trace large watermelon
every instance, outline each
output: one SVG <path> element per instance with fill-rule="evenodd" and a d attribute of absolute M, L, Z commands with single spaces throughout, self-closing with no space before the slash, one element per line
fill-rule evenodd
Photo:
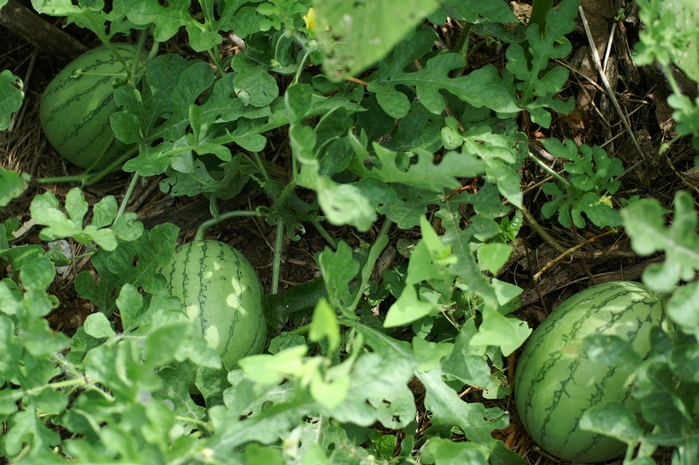
<path fill-rule="evenodd" d="M 219 353 L 226 369 L 232 369 L 241 357 L 262 352 L 266 341 L 267 329 L 262 310 L 262 291 L 259 279 L 254 269 L 247 259 L 238 251 L 224 243 L 211 240 L 204 240 L 187 243 L 179 247 L 170 263 L 160 271 L 167 278 L 172 295 L 179 297 L 183 302 L 190 320 L 200 329 L 209 346 Z"/>
<path fill-rule="evenodd" d="M 564 302 L 541 323 L 531 336 L 518 362 L 515 380 L 515 397 L 518 414 L 525 428 L 538 445 L 551 454 L 562 459 L 578 462 L 596 462 L 614 458 L 624 453 L 626 445 L 612 438 L 579 429 L 578 422 L 584 411 L 593 406 L 600 406 L 612 401 L 621 402 L 638 414 L 640 407 L 631 396 L 627 380 L 633 369 L 625 366 L 610 367 L 592 362 L 585 356 L 582 345 L 584 338 L 590 335 L 615 335 L 631 342 L 634 349 L 641 357 L 646 357 L 650 350 L 650 332 L 652 327 L 660 324 L 663 317 L 664 303 L 660 298 L 642 285 L 634 282 L 612 282 L 593 286 L 575 295 Z"/>
<path fill-rule="evenodd" d="M 115 54 L 106 45 L 91 50 L 75 59 L 59 72 L 49 84 L 42 95 L 40 107 L 40 121 L 46 137 L 57 152 L 70 162 L 82 168 L 88 168 L 97 160 L 96 168 L 104 168 L 124 154 L 130 148 L 116 139 L 109 145 L 114 135 L 108 118 L 118 109 L 113 97 L 114 92 L 113 83 L 117 77 L 126 77 L 127 73 Z M 133 45 L 122 43 L 111 44 L 131 67 L 137 49 Z M 105 155 L 97 161 L 105 147 L 108 147 Z"/>

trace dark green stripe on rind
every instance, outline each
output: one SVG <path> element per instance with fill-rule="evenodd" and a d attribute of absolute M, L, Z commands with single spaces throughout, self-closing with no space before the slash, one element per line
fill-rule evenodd
<path fill-rule="evenodd" d="M 179 247 L 170 264 L 162 270 L 168 280 L 172 294 L 182 299 L 190 318 L 200 329 L 208 344 L 218 352 L 227 369 L 231 369 L 241 357 L 263 351 L 267 330 L 261 307 L 262 292 L 258 277 L 247 259 L 239 252 L 227 245 L 216 241 L 196 241 Z"/>
<path fill-rule="evenodd" d="M 631 372 L 629 367 L 612 368 L 592 364 L 582 354 L 582 341 L 587 335 L 602 334 L 614 334 L 632 342 L 635 351 L 642 357 L 647 356 L 650 348 L 649 334 L 651 326 L 661 324 L 663 302 L 638 283 L 621 282 L 598 285 L 578 294 L 562 304 L 533 333 L 522 354 L 517 368 L 515 389 L 517 410 L 524 426 L 536 442 L 550 453 L 564 459 L 591 462 L 607 459 L 624 452 L 624 445 L 607 437 L 579 430 L 576 422 L 584 410 L 594 405 L 601 405 L 612 400 L 618 401 L 638 410 L 623 383 Z"/>
<path fill-rule="evenodd" d="M 40 111 L 41 123 L 48 140 L 58 153 L 72 163 L 85 168 L 94 162 L 113 137 L 109 116 L 116 111 L 117 107 L 113 100 L 113 90 L 112 86 L 115 76 L 125 76 L 126 72 L 118 58 L 105 45 L 82 55 L 65 67 L 52 81 L 42 95 Z M 127 150 L 127 145 L 115 140 L 97 168 L 105 167 Z M 128 44 L 113 44 L 129 65 L 132 63 L 136 47 Z M 79 68 L 83 74 L 76 78 L 71 77 Z"/>

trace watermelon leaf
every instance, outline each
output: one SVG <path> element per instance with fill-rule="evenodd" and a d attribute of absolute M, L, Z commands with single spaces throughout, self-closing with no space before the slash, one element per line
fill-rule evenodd
<path fill-rule="evenodd" d="M 615 335 L 594 335 L 586 338 L 583 342 L 583 349 L 590 360 L 612 367 L 617 366 L 640 367 L 642 359 L 633 349 L 632 345 L 627 341 Z"/>
<path fill-rule="evenodd" d="M 88 204 L 80 188 L 72 188 L 66 196 L 65 208 L 68 216 L 61 210 L 58 201 L 52 192 L 47 192 L 34 198 L 30 207 L 31 216 L 38 224 L 48 226 L 39 233 L 41 238 L 48 241 L 70 237 L 80 243 L 88 245 L 93 241 L 103 249 L 109 251 L 116 250 L 118 237 L 126 241 L 135 239 L 141 235 L 144 226 L 139 222 L 135 221 L 136 213 L 126 213 L 120 217 L 121 221 L 112 228 L 106 227 L 115 220 L 117 212 L 116 201 L 113 196 L 106 196 L 93 207 L 93 216 L 91 224 L 83 227 L 83 221 L 88 209 Z"/>
<path fill-rule="evenodd" d="M 585 430 L 607 435 L 626 443 L 632 447 L 640 441 L 644 434 L 643 429 L 639 426 L 635 415 L 628 406 L 615 402 L 609 402 L 602 406 L 595 406 L 588 409 L 583 413 L 580 419 L 580 427 Z"/>
<path fill-rule="evenodd" d="M 23 81 L 18 77 L 13 75 L 10 70 L 2 70 L 0 73 L 0 130 L 6 130 L 10 126 L 12 114 L 20 109 L 24 98 Z"/>
<path fill-rule="evenodd" d="M 577 228 L 584 228 L 586 223 L 583 214 L 598 227 L 621 226 L 622 220 L 618 212 L 612 208 L 609 196 L 617 192 L 621 184 L 614 178 L 624 171 L 623 165 L 620 159 L 614 157 L 610 158 L 601 147 L 583 144 L 578 147 L 570 140 L 566 140 L 562 143 L 556 139 L 541 139 L 541 142 L 551 155 L 569 161 L 563 165 L 569 175 L 567 180 L 559 177 L 558 182 L 544 184 L 543 191 L 553 198 L 542 206 L 542 216 L 549 219 L 558 211 L 558 222 L 570 229 L 574 223 Z"/>
<path fill-rule="evenodd" d="M 348 76 L 352 76 L 380 60 L 418 24 L 420 20 L 438 8 L 439 4 L 434 0 L 390 0 L 377 3 L 350 3 L 340 0 L 330 0 L 315 3 L 315 25 L 307 27 L 313 29 L 323 54 L 323 67 L 327 76 L 334 81 L 339 81 Z"/>
<path fill-rule="evenodd" d="M 76 279 L 75 284 L 76 289 L 82 297 L 90 300 L 107 316 L 111 315 L 117 307 L 118 292 L 124 284 L 128 283 L 147 292 L 153 293 L 166 287 L 166 281 L 162 275 L 158 274 L 158 270 L 169 262 L 174 253 L 177 238 L 178 228 L 171 224 L 167 223 L 155 227 L 149 232 L 145 232 L 137 239 L 130 242 L 118 241 L 118 246 L 114 250 L 99 249 L 93 257 L 92 262 L 99 276 L 99 285 L 88 271 L 81 272 Z"/>
<path fill-rule="evenodd" d="M 551 114 L 544 108 L 550 108 L 556 112 L 565 114 L 573 109 L 575 103 L 571 98 L 567 102 L 553 98 L 561 91 L 567 80 L 568 70 L 562 67 L 556 67 L 545 72 L 550 59 L 563 58 L 569 54 L 572 47 L 565 35 L 573 31 L 578 10 L 578 0 L 563 0 L 558 7 L 549 9 L 547 14 L 545 31 L 541 31 L 538 24 L 534 23 L 529 25 L 526 32 L 528 46 L 526 50 L 521 44 L 514 43 L 506 50 L 507 62 L 506 67 L 518 80 L 517 86 L 521 107 L 529 111 L 533 122 L 548 128 L 551 123 Z"/>

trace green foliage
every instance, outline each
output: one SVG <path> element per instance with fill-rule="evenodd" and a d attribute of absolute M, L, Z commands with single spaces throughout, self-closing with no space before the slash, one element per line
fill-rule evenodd
<path fill-rule="evenodd" d="M 693 135 L 694 147 L 699 149 L 699 102 L 693 101 L 682 93 L 673 76 L 672 67 L 676 66 L 681 70 L 695 83 L 699 82 L 699 31 L 698 26 L 699 14 L 694 3 L 690 0 L 681 0 L 669 3 L 658 0 L 641 0 L 637 2 L 640 7 L 639 19 L 646 25 L 640 33 L 640 41 L 636 48 L 635 61 L 642 65 L 649 65 L 657 62 L 662 68 L 672 88 L 673 93 L 668 99 L 669 105 L 674 109 L 673 118 L 680 123 L 676 126 L 677 136 L 674 140 L 687 135 Z"/>
<path fill-rule="evenodd" d="M 160 176 L 160 190 L 173 196 L 206 196 L 214 218 L 224 218 L 217 201 L 235 197 L 245 188 L 259 189 L 271 199 L 263 218 L 298 241 L 311 223 L 331 244 L 315 257 L 320 278 L 267 298 L 267 319 L 278 332 L 265 353 L 242 359 L 238 367 L 227 371 L 190 322 L 180 301 L 167 294 L 165 278 L 157 272 L 173 257 L 179 230 L 168 222 L 147 230 L 111 196 L 99 200 L 90 208 L 79 188 L 69 191 L 63 206 L 51 192 L 35 196 L 30 212 L 43 241 L 66 238 L 86 246 L 90 264 L 75 279 L 75 290 L 96 308 L 71 338 L 49 328 L 45 317 L 60 301 L 47 292 L 55 276 L 54 265 L 45 257 L 44 244 L 15 244 L 10 233 L 20 225 L 12 218 L 0 225 L 0 258 L 8 270 L 0 284 L 0 353 L 10 355 L 0 360 L 0 417 L 8 431 L 0 440 L 0 454 L 18 463 L 130 463 L 331 464 L 474 463 L 521 464 L 525 462 L 492 435 L 509 424 L 508 412 L 459 397 L 465 385 L 479 389 L 489 400 L 509 396 L 504 360 L 530 335 L 527 324 L 513 316 L 522 289 L 494 277 L 507 261 L 522 223 L 519 171 L 528 154 L 527 138 L 516 126 L 519 113 L 526 110 L 537 123 L 548 127 L 552 113 L 569 111 L 572 104 L 558 99 L 568 73 L 551 62 L 569 53 L 577 1 L 565 0 L 535 25 L 511 27 L 515 19 L 506 2 L 481 0 L 350 2 L 332 0 L 198 1 L 149 2 L 114 0 L 106 12 L 102 1 L 33 1 L 40 13 L 64 17 L 107 42 L 133 33 L 156 42 L 138 86 L 118 86 L 113 97 L 119 109 L 110 119 L 115 138 L 138 149 L 122 169 L 139 177 Z M 550 152 L 568 160 L 569 188 L 556 195 L 554 210 L 571 207 L 576 217 L 616 226 L 613 209 L 583 201 L 583 196 L 613 194 L 619 187 L 612 180 L 621 166 L 598 148 L 559 146 Z M 444 22 L 447 15 L 502 38 L 508 63 L 505 71 L 490 65 L 471 70 L 467 51 L 434 47 L 439 37 L 425 21 Z M 419 237 L 402 251 L 408 264 L 374 274 L 395 230 L 419 227 Z M 157 44 L 171 39 L 182 30 L 192 49 L 208 60 L 156 53 Z M 288 133 L 288 173 L 271 172 L 270 137 Z M 374 240 L 355 248 L 326 234 L 320 221 L 360 231 Z M 24 190 L 25 176 L 2 170 L 0 205 L 7 205 Z M 430 412 L 431 428 L 418 430 L 418 406 L 409 385 L 424 387 L 424 408 Z M 232 32 L 245 41 L 246 48 L 232 57 L 221 55 L 223 39 Z M 0 115 L 16 111 L 16 93 L 11 107 L 0 106 Z"/>
<path fill-rule="evenodd" d="M 380 2 L 366 1 L 351 3 L 340 0 L 321 0 L 313 3 L 316 13 L 316 24 L 314 38 L 318 41 L 320 49 L 324 54 L 323 65 L 327 76 L 333 80 L 339 80 L 359 73 L 382 58 L 425 17 L 438 8 L 439 4 L 434 0 L 388 0 Z"/>
<path fill-rule="evenodd" d="M 105 250 L 114 250 L 117 246 L 117 237 L 127 241 L 138 239 L 143 231 L 142 223 L 135 222 L 136 213 L 127 213 L 117 218 L 117 204 L 114 196 L 106 196 L 94 205 L 91 224 L 83 228 L 84 219 L 89 210 L 89 206 L 80 188 L 73 188 L 67 193 L 65 206 L 68 216 L 61 210 L 58 201 L 52 192 L 48 192 L 35 196 L 29 210 L 37 224 L 48 226 L 40 232 L 40 239 L 48 241 L 70 237 L 81 244 L 89 245 L 92 241 Z"/>
<path fill-rule="evenodd" d="M 574 103 L 571 99 L 565 102 L 555 98 L 564 85 L 568 77 L 568 69 L 561 67 L 549 69 L 549 59 L 554 58 L 562 58 L 569 54 L 572 48 L 565 35 L 573 31 L 578 7 L 578 0 L 563 0 L 557 8 L 549 9 L 546 15 L 545 30 L 541 30 L 537 21 L 530 24 L 526 32 L 527 43 L 524 47 L 517 43 L 512 44 L 506 51 L 507 63 L 506 67 L 518 81 L 516 85 L 519 96 L 519 105 L 528 111 L 533 122 L 549 128 L 551 122 L 551 114 L 544 109 L 549 108 L 559 113 L 567 113 L 573 109 Z"/>
<path fill-rule="evenodd" d="M 24 191 L 26 184 L 29 179 L 29 176 L 23 173 L 22 174 L 12 171 L 0 168 L 0 208 L 7 206 L 13 199 L 19 197 Z"/>
<path fill-rule="evenodd" d="M 2 70 L 0 73 L 0 130 L 6 130 L 9 126 L 11 121 L 11 117 L 13 113 L 20 109 L 23 99 L 24 94 L 22 81 L 19 77 L 15 76 L 8 70 Z"/>
<path fill-rule="evenodd" d="M 542 190 L 554 199 L 542 205 L 542 215 L 546 218 L 550 218 L 558 211 L 557 218 L 561 225 L 571 229 L 573 224 L 578 228 L 583 228 L 586 222 L 582 215 L 584 213 L 590 221 L 599 227 L 618 226 L 622 223 L 619 213 L 612 208 L 610 198 L 620 187 L 620 182 L 613 179 L 623 172 L 623 165 L 619 158 L 610 158 L 603 149 L 597 146 L 591 147 L 584 144 L 577 148 L 572 141 L 567 140 L 562 143 L 555 139 L 543 139 L 542 143 L 552 156 L 570 161 L 562 166 L 569 175 L 567 180 L 559 176 L 557 183 L 545 183 Z"/>

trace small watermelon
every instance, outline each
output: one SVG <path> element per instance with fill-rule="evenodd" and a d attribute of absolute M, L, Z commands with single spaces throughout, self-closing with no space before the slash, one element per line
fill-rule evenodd
<path fill-rule="evenodd" d="M 262 309 L 262 289 L 258 276 L 249 261 L 237 250 L 222 242 L 210 240 L 189 242 L 177 248 L 171 262 L 160 271 L 168 281 L 172 295 L 179 297 L 183 302 L 189 318 L 201 331 L 209 346 L 220 355 L 225 367 L 230 370 L 245 356 L 260 353 L 265 347 L 267 328 Z"/>
<path fill-rule="evenodd" d="M 611 282 L 593 286 L 569 298 L 551 313 L 532 334 L 524 349 L 517 365 L 515 379 L 515 396 L 517 411 L 524 427 L 537 444 L 549 453 L 559 458 L 576 462 L 590 463 L 612 459 L 624 453 L 626 445 L 615 439 L 579 429 L 579 420 L 584 411 L 593 406 L 601 406 L 612 400 L 626 405 L 638 415 L 641 408 L 631 395 L 627 380 L 633 372 L 632 368 L 623 366 L 610 367 L 592 362 L 583 352 L 583 340 L 589 335 L 616 335 L 630 342 L 634 350 L 644 359 L 651 349 L 650 335 L 651 327 L 660 325 L 664 314 L 664 302 L 644 286 L 634 282 Z"/>

